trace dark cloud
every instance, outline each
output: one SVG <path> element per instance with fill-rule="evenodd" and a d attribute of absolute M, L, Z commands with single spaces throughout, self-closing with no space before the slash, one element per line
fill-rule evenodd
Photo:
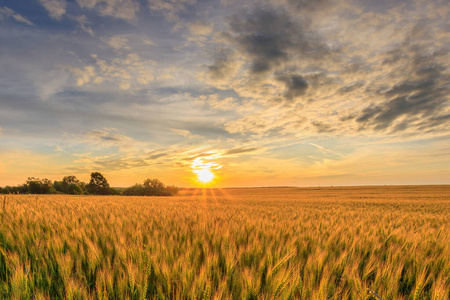
<path fill-rule="evenodd" d="M 297 9 L 299 11 L 303 11 L 307 10 L 308 11 L 321 10 L 325 9 L 329 7 L 329 0 L 289 0 L 287 1 L 291 8 Z"/>
<path fill-rule="evenodd" d="M 105 130 L 91 130 L 86 132 L 85 131 L 85 135 L 92 138 L 99 139 L 103 141 L 106 141 L 118 143 L 127 143 L 133 140 L 129 138 L 123 135 L 122 135 L 112 132 Z"/>
<path fill-rule="evenodd" d="M 295 74 L 291 75 L 287 75 L 283 74 L 285 75 L 280 75 L 276 77 L 277 79 L 285 84 L 285 91 L 283 95 L 286 99 L 291 100 L 292 100 L 304 94 L 308 87 L 308 84 L 304 77 L 300 75 Z"/>
<path fill-rule="evenodd" d="M 223 48 L 219 48 L 221 49 L 216 50 L 215 54 L 213 55 L 214 63 L 208 67 L 208 72 L 212 79 L 219 80 L 224 79 L 229 77 L 233 71 L 231 57 L 233 52 L 229 49 Z"/>
<path fill-rule="evenodd" d="M 333 128 L 331 125 L 327 124 L 317 121 L 316 121 L 311 122 L 311 123 L 319 133 L 328 133 L 335 132 L 336 130 L 336 128 Z"/>
<path fill-rule="evenodd" d="M 168 153 L 158 153 L 160 154 L 155 154 L 148 156 L 148 159 L 157 159 L 161 157 L 163 157 L 169 155 Z"/>
<path fill-rule="evenodd" d="M 240 148 L 236 148 L 228 150 L 224 153 L 224 155 L 228 155 L 239 154 L 243 153 L 252 152 L 257 150 L 260 148 L 246 148 L 242 147 Z"/>
<path fill-rule="evenodd" d="M 356 82 L 345 86 L 339 89 L 338 91 L 340 94 L 344 94 L 352 92 L 357 89 L 363 87 L 365 83 L 361 81 L 362 82 Z"/>
<path fill-rule="evenodd" d="M 321 56 L 328 52 L 326 45 L 322 43 L 318 36 L 309 30 L 307 22 L 302 22 L 284 10 L 277 10 L 273 8 L 256 9 L 254 12 L 232 16 L 230 23 L 230 38 L 237 47 L 239 51 L 251 60 L 251 73 L 256 74 L 264 73 L 272 70 L 281 63 L 285 63 L 294 58 L 313 58 Z"/>
<path fill-rule="evenodd" d="M 414 126 L 422 131 L 450 122 L 447 117 L 441 116 L 442 108 L 449 102 L 449 88 L 450 76 L 445 72 L 446 68 L 441 62 L 448 59 L 448 51 L 443 49 L 431 51 L 414 42 L 413 38 L 409 37 L 406 41 L 396 49 L 387 53 L 388 58 L 384 59 L 383 64 L 391 64 L 393 69 L 391 76 L 401 68 L 403 79 L 388 87 L 384 87 L 375 92 L 387 98 L 384 102 L 370 105 L 364 109 L 356 117 L 356 122 L 360 124 L 360 129 L 371 128 L 379 130 L 403 131 Z"/>

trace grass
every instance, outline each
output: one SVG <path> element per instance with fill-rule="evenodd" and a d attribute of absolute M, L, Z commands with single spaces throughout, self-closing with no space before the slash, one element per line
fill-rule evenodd
<path fill-rule="evenodd" d="M 450 299 L 450 293 L 450 186 L 405 186 L 397 187 L 239 189 L 185 190 L 177 197 L 139 197 L 44 195 L 8 195 L 0 228 L 0 299 L 380 299 Z"/>

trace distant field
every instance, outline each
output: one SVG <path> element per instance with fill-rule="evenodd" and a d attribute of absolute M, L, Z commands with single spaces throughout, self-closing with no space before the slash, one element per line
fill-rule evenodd
<path fill-rule="evenodd" d="M 0 248 L 0 299 L 377 299 L 375 293 L 382 299 L 450 299 L 450 186 L 390 186 L 384 187 L 288 188 L 184 190 L 176 197 L 70 196 L 66 195 L 8 195 L 4 204 L 1 197 Z"/>

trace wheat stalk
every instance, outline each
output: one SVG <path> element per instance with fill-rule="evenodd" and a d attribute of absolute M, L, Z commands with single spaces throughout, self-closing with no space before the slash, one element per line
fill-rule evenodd
<path fill-rule="evenodd" d="M 367 290 L 378 299 L 381 300 L 383 300 L 376 292 L 368 288 Z"/>
<path fill-rule="evenodd" d="M 5 214 L 6 208 L 6 194 L 4 197 L 3 205 L 2 220 L 4 215 Z"/>

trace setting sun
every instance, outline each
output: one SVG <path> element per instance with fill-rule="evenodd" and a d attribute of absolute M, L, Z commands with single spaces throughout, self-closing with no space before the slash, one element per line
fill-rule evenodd
<path fill-rule="evenodd" d="M 198 180 L 202 182 L 203 183 L 207 183 L 211 181 L 214 177 L 214 174 L 208 169 L 199 169 L 201 170 L 196 170 L 195 172 L 197 175 Z"/>

